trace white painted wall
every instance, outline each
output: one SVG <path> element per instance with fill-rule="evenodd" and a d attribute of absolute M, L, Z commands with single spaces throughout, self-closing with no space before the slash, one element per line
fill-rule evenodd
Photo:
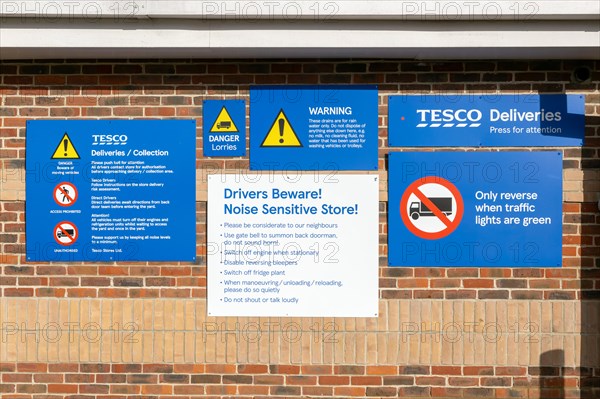
<path fill-rule="evenodd" d="M 201 57 L 237 58 L 244 57 L 376 57 L 427 59 L 435 58 L 490 59 L 526 58 L 531 59 L 600 59 L 600 1 L 577 0 L 561 2 L 555 0 L 529 1 L 408 1 L 386 0 L 356 1 L 250 1 L 98 0 L 94 1 L 0 0 L 0 59 L 76 57 Z"/>
<path fill-rule="evenodd" d="M 288 1 L 268 0 L 217 0 L 213 1 L 185 0 L 1 0 L 0 4 L 0 16 L 21 16 L 87 18 L 179 18 L 269 20 L 281 19 L 290 20 L 305 19 L 312 20 L 350 19 L 383 20 L 482 20 L 486 21 L 501 20 L 534 20 L 597 19 L 600 14 L 600 3 L 593 0 L 570 0 L 566 1 L 548 0 L 498 0 L 494 1 L 454 0 L 420 0 L 410 1 L 388 0 L 337 0 L 333 1 L 301 0 Z"/>

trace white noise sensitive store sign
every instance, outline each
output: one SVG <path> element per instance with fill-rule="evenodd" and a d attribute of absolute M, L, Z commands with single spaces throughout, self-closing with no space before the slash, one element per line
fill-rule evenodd
<path fill-rule="evenodd" d="M 208 315 L 213 316 L 287 316 L 310 317 L 376 317 L 378 313 L 378 196 L 379 178 L 375 175 L 313 175 L 287 177 L 282 175 L 210 175 L 208 186 Z"/>

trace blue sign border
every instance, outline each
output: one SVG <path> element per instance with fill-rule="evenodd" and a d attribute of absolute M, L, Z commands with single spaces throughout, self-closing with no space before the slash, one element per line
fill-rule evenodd
<path fill-rule="evenodd" d="M 251 86 L 250 91 L 250 170 L 378 170 L 378 94 L 376 85 L 281 85 L 279 86 Z M 285 116 L 302 146 L 288 147 L 281 146 L 273 147 L 262 146 L 280 111 L 284 112 Z M 320 139 L 318 134 L 313 134 L 316 128 L 327 129 L 327 120 L 339 120 L 335 127 L 341 127 L 343 119 L 354 125 L 359 125 L 361 140 L 354 138 L 341 144 L 329 142 L 330 134 L 325 132 Z M 314 110 L 318 107 L 335 109 L 350 107 L 352 115 L 311 115 L 310 107 Z"/>
<path fill-rule="evenodd" d="M 585 99 L 583 95 L 550 94 L 546 95 L 529 94 L 515 95 L 500 94 L 478 95 L 474 94 L 462 95 L 443 94 L 434 95 L 396 95 L 388 97 L 389 143 L 390 147 L 444 147 L 457 146 L 534 147 L 543 147 L 583 146 L 585 131 Z"/>
<path fill-rule="evenodd" d="M 562 263 L 562 152 L 552 151 L 524 152 L 508 151 L 504 152 L 394 152 L 389 154 L 388 239 L 388 262 L 389 266 L 470 267 L 560 267 Z M 461 221 L 457 228 L 442 238 L 423 238 L 416 235 L 402 218 L 401 200 L 412 184 L 424 180 L 427 176 L 444 179 L 454 185 L 460 194 L 464 205 Z M 535 193 L 537 199 L 519 200 L 517 194 L 510 199 L 500 199 L 502 193 Z M 548 218 L 549 224 L 535 224 L 530 219 L 528 226 L 524 226 L 524 217 Z M 503 217 L 520 217 L 520 224 L 505 224 Z M 522 204 L 523 212 L 505 206 Z M 495 211 L 483 204 L 500 206 Z M 495 200 L 485 197 L 492 197 L 492 193 L 499 194 Z M 456 208 L 450 212 L 460 213 Z"/>

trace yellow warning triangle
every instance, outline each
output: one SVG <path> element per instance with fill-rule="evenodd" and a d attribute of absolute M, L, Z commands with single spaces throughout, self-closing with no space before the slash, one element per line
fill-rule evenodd
<path fill-rule="evenodd" d="M 80 159 L 80 157 L 72 142 L 67 133 L 66 132 L 61 139 L 52 156 L 51 159 Z"/>
<path fill-rule="evenodd" d="M 224 105 L 212 126 L 210 130 L 211 133 L 230 132 L 239 132 L 236 126 Z"/>
<path fill-rule="evenodd" d="M 303 147 L 282 108 L 274 121 L 269 131 L 263 141 L 260 147 Z"/>

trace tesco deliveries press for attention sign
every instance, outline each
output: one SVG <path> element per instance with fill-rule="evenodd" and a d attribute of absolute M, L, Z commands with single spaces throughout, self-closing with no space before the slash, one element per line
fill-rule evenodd
<path fill-rule="evenodd" d="M 394 96 L 389 97 L 389 138 L 390 146 L 497 146 L 501 147 L 560 146 L 582 146 L 584 137 L 584 97 L 580 95 L 458 95 L 441 94 L 420 96 L 418 95 Z"/>

